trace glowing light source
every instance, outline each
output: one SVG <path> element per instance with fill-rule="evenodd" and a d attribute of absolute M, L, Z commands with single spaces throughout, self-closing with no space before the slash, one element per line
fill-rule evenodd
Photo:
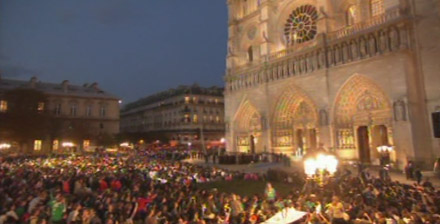
<path fill-rule="evenodd" d="M 393 151 L 393 146 L 381 145 L 383 146 L 378 146 L 377 148 L 378 152 L 382 153 L 389 152 Z"/>
<path fill-rule="evenodd" d="M 122 143 L 119 145 L 122 147 L 129 147 L 130 145 L 130 143 L 126 142 Z"/>
<path fill-rule="evenodd" d="M 304 161 L 304 168 L 306 175 L 311 176 L 315 175 L 318 171 L 320 172 L 325 171 L 329 172 L 331 176 L 332 175 L 337 171 L 338 161 L 335 156 L 331 155 L 319 154 L 314 158 L 309 158 Z"/>
<path fill-rule="evenodd" d="M 70 142 L 63 142 L 62 145 L 62 147 L 74 147 L 75 146 L 74 143 Z"/>
<path fill-rule="evenodd" d="M 12 146 L 10 144 L 6 143 L 0 143 L 0 149 L 8 149 Z"/>
<path fill-rule="evenodd" d="M 220 141 L 223 145 L 226 141 L 226 139 L 225 138 L 221 138 Z"/>

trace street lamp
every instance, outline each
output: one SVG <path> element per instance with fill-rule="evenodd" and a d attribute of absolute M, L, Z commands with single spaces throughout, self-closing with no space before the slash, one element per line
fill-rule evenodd
<path fill-rule="evenodd" d="M 380 162 L 382 166 L 384 166 L 390 164 L 390 153 L 394 150 L 393 147 L 394 146 L 382 145 L 377 147 L 377 151 L 378 151 L 381 157 L 380 158 Z"/>
<path fill-rule="evenodd" d="M 382 145 L 383 146 L 378 146 L 377 148 L 378 152 L 383 153 L 387 153 L 388 151 L 388 153 L 392 151 L 393 151 L 393 147 L 392 146 Z"/>

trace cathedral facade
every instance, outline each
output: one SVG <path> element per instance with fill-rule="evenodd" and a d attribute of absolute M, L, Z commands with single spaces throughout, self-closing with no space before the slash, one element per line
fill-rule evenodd
<path fill-rule="evenodd" d="M 429 167 L 440 154 L 440 140 L 433 135 L 437 124 L 433 123 L 432 114 L 440 109 L 440 17 L 440 0 L 239 0 L 228 0 L 229 16 L 229 31 L 225 95 L 225 113 L 227 148 L 228 152 L 278 152 L 290 154 L 303 153 L 310 149 L 323 147 L 335 153 L 342 159 L 363 161 L 369 163 L 377 163 L 381 155 L 380 146 L 388 146 L 392 162 L 402 168 L 409 159 Z"/>

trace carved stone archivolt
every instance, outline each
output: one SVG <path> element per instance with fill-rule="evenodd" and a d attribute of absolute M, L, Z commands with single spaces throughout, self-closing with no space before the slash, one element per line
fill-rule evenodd
<path fill-rule="evenodd" d="M 256 110 L 256 109 L 249 101 L 245 101 L 240 107 L 235 117 L 234 124 L 234 129 L 240 132 L 247 132 L 260 131 L 262 130 L 261 119 L 260 113 Z"/>
<path fill-rule="evenodd" d="M 284 91 L 277 103 L 273 113 L 273 119 L 271 124 L 273 143 L 275 147 L 292 147 L 293 141 L 293 130 L 298 128 L 305 129 L 313 129 L 317 127 L 318 123 L 318 116 L 316 107 L 310 98 L 303 93 L 296 87 L 294 88 L 290 88 Z"/>
<path fill-rule="evenodd" d="M 353 75 L 341 89 L 335 101 L 334 119 L 337 143 L 339 148 L 354 148 L 353 142 L 354 136 L 354 130 L 356 126 L 385 125 L 389 126 L 392 119 L 392 108 L 388 98 L 379 86 L 367 77 L 360 75 Z"/>

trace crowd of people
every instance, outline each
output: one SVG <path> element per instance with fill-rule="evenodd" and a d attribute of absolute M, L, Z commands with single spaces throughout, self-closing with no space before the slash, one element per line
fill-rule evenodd
<path fill-rule="evenodd" d="M 65 223 L 69 224 L 80 223 L 90 224 L 111 223 L 128 224 L 135 223 L 158 224 L 166 223 L 179 224 L 191 224 L 228 223 L 232 224 L 253 223 L 261 223 L 287 207 L 308 213 L 299 223 L 397 223 L 440 223 L 440 193 L 429 181 L 422 184 L 409 185 L 373 177 L 364 168 L 359 175 L 354 175 L 349 171 L 339 171 L 335 176 L 321 181 L 311 178 L 305 178 L 304 184 L 292 183 L 292 190 L 286 195 L 280 195 L 270 183 L 258 194 L 248 196 L 226 193 L 216 189 L 204 190 L 198 187 L 201 183 L 216 181 L 232 181 L 239 179 L 251 182 L 271 179 L 266 176 L 229 171 L 212 167 L 202 167 L 179 161 L 178 158 L 185 158 L 188 154 L 172 153 L 139 152 L 125 155 L 70 156 L 4 159 L 0 163 L 0 224 L 7 223 Z"/>

